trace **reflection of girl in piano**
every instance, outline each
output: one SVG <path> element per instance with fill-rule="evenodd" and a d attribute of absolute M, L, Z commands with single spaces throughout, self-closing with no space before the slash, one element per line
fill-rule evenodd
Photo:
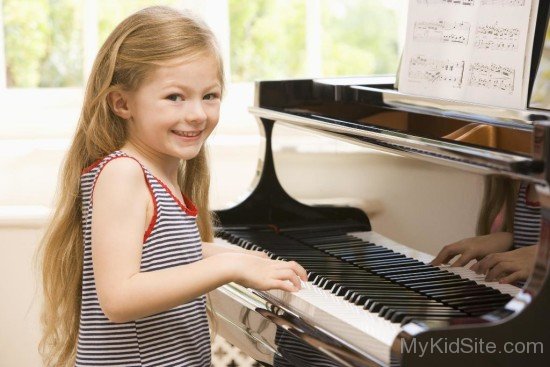
<path fill-rule="evenodd" d="M 499 177 L 489 177 L 487 181 L 484 200 L 478 224 L 478 236 L 462 240 L 445 246 L 431 263 L 437 265 L 448 262 L 456 256 L 458 257 L 450 266 L 465 266 L 473 260 L 478 260 L 470 268 L 480 274 L 486 274 L 486 281 L 498 281 L 502 283 L 512 283 L 526 280 L 532 271 L 537 251 L 540 232 L 540 205 L 533 185 L 524 182 L 516 183 L 510 179 Z"/>
<path fill-rule="evenodd" d="M 100 49 L 89 78 L 82 112 L 73 143 L 67 153 L 57 208 L 43 241 L 42 258 L 44 305 L 42 317 L 44 329 L 41 350 L 45 366 L 136 365 L 167 365 L 210 366 L 210 339 L 204 294 L 228 282 L 235 281 L 247 287 L 265 290 L 276 288 L 292 291 L 300 288 L 299 276 L 305 281 L 307 277 L 304 269 L 295 262 L 271 260 L 263 253 L 207 243 L 213 239 L 211 216 L 208 210 L 208 192 L 209 178 L 204 142 L 218 122 L 223 85 L 223 67 L 219 50 L 212 31 L 201 21 L 167 7 L 152 7 L 133 14 L 116 27 Z"/>

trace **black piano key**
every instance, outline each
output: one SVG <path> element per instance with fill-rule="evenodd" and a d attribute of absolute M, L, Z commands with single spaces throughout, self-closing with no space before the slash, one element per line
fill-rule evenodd
<path fill-rule="evenodd" d="M 412 273 L 420 273 L 430 268 L 429 266 L 423 265 L 412 265 L 410 266 L 394 267 L 387 269 L 380 269 L 380 270 L 367 267 L 367 269 L 368 269 L 374 273 L 381 275 L 388 276 L 397 274 Z"/>
<path fill-rule="evenodd" d="M 460 280 L 463 278 L 444 275 L 441 275 L 437 276 L 425 276 L 409 277 L 408 279 L 396 281 L 396 283 L 397 283 L 406 287 L 410 284 L 429 283 L 438 282 L 436 281 L 453 280 Z"/>
<path fill-rule="evenodd" d="M 490 303 L 498 302 L 507 303 L 512 297 L 508 295 L 503 294 L 499 295 L 479 296 L 474 296 L 466 297 L 454 300 L 448 301 L 445 303 L 453 307 L 462 308 L 469 306 L 474 305 L 491 304 Z"/>
<path fill-rule="evenodd" d="M 464 296 L 472 294 L 501 294 L 498 290 L 482 285 L 477 284 L 473 285 L 469 284 L 468 285 L 458 286 L 460 287 L 447 288 L 439 290 L 433 290 L 429 292 L 433 297 L 446 299 L 450 298 L 454 298 L 458 296 Z"/>
<path fill-rule="evenodd" d="M 401 259 L 391 259 L 386 261 L 382 263 L 374 261 L 362 261 L 354 262 L 354 265 L 360 266 L 368 269 L 374 271 L 381 272 L 387 270 L 388 272 L 392 269 L 396 268 L 399 269 L 408 268 L 412 267 L 425 266 L 424 264 L 420 263 L 415 260 L 405 259 Z M 423 267 L 423 271 L 426 271 L 427 268 Z"/>
<path fill-rule="evenodd" d="M 461 279 L 461 280 L 440 281 L 426 284 L 427 283 L 408 284 L 408 288 L 415 290 L 422 291 L 426 291 L 427 294 L 431 290 L 438 290 L 444 288 L 448 288 L 456 286 L 465 285 L 475 285 L 476 283 L 470 280 Z"/>
<path fill-rule="evenodd" d="M 434 300 L 422 300 L 406 299 L 401 301 L 395 300 L 379 300 L 371 302 L 368 307 L 363 308 L 367 309 L 372 312 L 379 312 L 382 307 L 387 307 L 391 308 L 399 306 L 403 306 L 426 307 L 432 307 L 436 306 L 440 307 L 444 306 L 443 304 Z"/>
<path fill-rule="evenodd" d="M 405 305 L 403 306 L 384 306 L 379 310 L 378 314 L 386 319 L 390 319 L 395 312 L 402 312 L 404 316 L 408 313 L 418 315 L 428 315 L 443 314 L 447 315 L 458 314 L 463 314 L 464 312 L 454 309 L 450 307 L 440 306 L 428 307 L 430 306 L 419 306 Z"/>
<path fill-rule="evenodd" d="M 424 312 L 402 311 L 398 311 L 394 313 L 388 318 L 392 322 L 401 322 L 406 317 L 422 317 L 428 319 L 442 317 L 446 318 L 447 317 L 451 318 L 458 317 L 465 317 L 469 315 L 459 312 L 440 312 L 436 311 L 430 312 Z"/>

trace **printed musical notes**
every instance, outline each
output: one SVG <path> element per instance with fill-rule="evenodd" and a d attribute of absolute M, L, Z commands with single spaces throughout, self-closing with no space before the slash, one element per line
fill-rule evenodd
<path fill-rule="evenodd" d="M 445 84 L 453 88 L 460 88 L 462 84 L 465 61 L 454 61 L 430 58 L 426 58 L 425 56 L 416 56 L 410 60 L 408 78 L 410 81 L 421 82 L 426 82 L 432 84 Z"/>
<path fill-rule="evenodd" d="M 517 51 L 519 46 L 520 32 L 520 28 L 508 27 L 500 27 L 497 21 L 494 25 L 481 25 L 476 28 L 475 35 L 475 47 L 481 49 Z"/>
<path fill-rule="evenodd" d="M 526 2 L 525 0 L 481 0 L 481 5 L 486 6 L 498 6 L 496 5 L 503 6 L 525 6 Z"/>
<path fill-rule="evenodd" d="M 469 65 L 469 76 L 468 85 L 475 87 L 480 87 L 486 89 L 493 89 L 502 91 L 512 95 L 514 88 L 515 70 L 512 68 L 492 63 L 490 65 L 477 62 Z"/>
<path fill-rule="evenodd" d="M 525 108 L 527 104 L 529 77 L 534 29 L 539 0 L 409 0 L 409 8 L 406 39 L 398 79 L 399 92 L 405 93 L 477 103 L 516 108 Z"/>
<path fill-rule="evenodd" d="M 466 22 L 451 22 L 439 20 L 440 21 L 421 21 L 414 24 L 414 30 L 413 39 L 418 41 L 433 42 L 450 42 L 464 44 L 468 44 L 470 29 L 470 23 Z"/>
<path fill-rule="evenodd" d="M 418 5 L 419 4 L 434 5 L 457 5 L 474 6 L 476 1 L 477 0 L 417 0 Z"/>

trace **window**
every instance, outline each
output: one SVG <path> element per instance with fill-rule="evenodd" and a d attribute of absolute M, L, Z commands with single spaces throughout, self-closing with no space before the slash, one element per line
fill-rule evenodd
<path fill-rule="evenodd" d="M 282 1 L 264 0 L 245 2 L 238 0 L 230 0 L 229 5 L 231 36 L 231 74 L 234 81 L 249 81 L 260 78 L 264 79 L 396 73 L 400 48 L 400 26 L 405 27 L 404 6 L 403 1 L 344 0 L 340 1 L 322 0 L 286 0 Z"/>
<path fill-rule="evenodd" d="M 81 3 L 73 0 L 47 1 L 36 1 L 2 0 L 2 6 L 4 33 L 5 61 L 5 86 L 9 88 L 73 87 L 82 85 L 82 68 L 83 64 L 82 53 L 82 10 Z"/>
<path fill-rule="evenodd" d="M 531 107 L 546 109 L 550 109 L 550 23 L 547 30 L 545 42 L 543 46 L 542 54 L 535 81 L 536 81 L 533 87 L 533 91 L 531 99 Z"/>
<path fill-rule="evenodd" d="M 5 76 L 0 78 L 0 136 L 15 138 L 70 138 L 79 115 L 84 83 L 100 44 L 121 20 L 138 9 L 151 5 L 165 5 L 196 10 L 214 30 L 225 53 L 228 82 L 227 96 L 222 106 L 222 119 L 217 134 L 256 134 L 255 124 L 247 109 L 253 102 L 253 80 L 266 79 L 395 73 L 399 56 L 400 31 L 405 25 L 404 1 L 398 0 L 344 0 L 336 2 L 328 0 L 205 0 L 201 1 L 181 0 L 156 1 L 152 0 L 56 0 L 0 0 L 0 73 Z"/>

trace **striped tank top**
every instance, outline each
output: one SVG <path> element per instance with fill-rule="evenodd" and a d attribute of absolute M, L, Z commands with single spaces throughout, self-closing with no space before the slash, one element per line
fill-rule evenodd
<path fill-rule="evenodd" d="M 81 177 L 82 212 L 84 247 L 84 256 L 82 286 L 82 300 L 77 350 L 76 366 L 211 366 L 210 337 L 205 305 L 205 295 L 170 310 L 126 323 L 111 323 L 100 308 L 96 291 L 91 251 L 92 196 L 95 183 L 104 166 L 115 159 L 123 157 L 133 159 L 120 151 L 116 151 L 85 169 Z M 144 235 L 140 271 L 147 272 L 191 263 L 202 259 L 202 245 L 196 222 L 197 209 L 189 199 L 185 198 L 184 205 L 172 194 L 168 187 L 140 163 L 143 170 L 145 180 L 154 202 L 154 213 L 149 226 Z"/>
<path fill-rule="evenodd" d="M 536 202 L 530 202 L 528 199 L 528 195 L 529 183 L 521 182 L 516 203 L 515 205 L 513 239 L 513 247 L 514 249 L 537 244 L 540 236 L 541 218 L 541 210 L 540 203 Z"/>

